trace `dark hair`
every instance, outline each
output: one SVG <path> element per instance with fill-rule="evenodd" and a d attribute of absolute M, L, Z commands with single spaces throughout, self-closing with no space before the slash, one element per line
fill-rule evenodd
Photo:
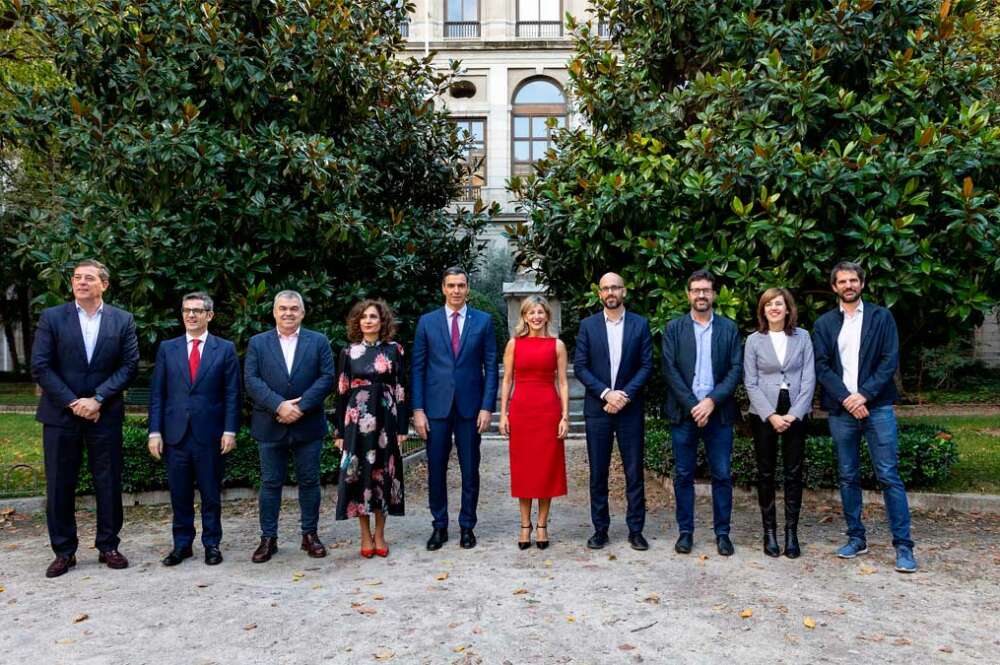
<path fill-rule="evenodd" d="M 469 277 L 467 271 L 462 268 L 458 266 L 451 266 L 444 270 L 441 276 L 441 283 L 443 284 L 448 276 L 455 275 L 461 275 L 465 277 L 466 284 L 470 283 L 469 282 Z"/>
<path fill-rule="evenodd" d="M 711 283 L 714 291 L 716 281 L 714 275 L 706 269 L 700 269 L 692 272 L 687 281 L 687 287 L 690 291 L 691 284 L 695 281 L 707 281 Z"/>
<path fill-rule="evenodd" d="M 103 282 L 107 283 L 110 279 L 110 273 L 107 267 L 99 261 L 92 259 L 86 259 L 78 262 L 74 267 L 74 273 L 77 268 L 84 267 L 92 267 L 97 269 L 99 278 Z"/>
<path fill-rule="evenodd" d="M 765 315 L 765 306 L 777 297 L 783 297 L 787 309 L 785 319 L 784 333 L 789 336 L 794 334 L 797 323 L 797 307 L 791 292 L 787 289 L 782 287 L 774 287 L 766 290 L 761 296 L 758 302 L 757 308 L 758 330 L 761 334 L 766 334 L 770 331 L 769 323 Z"/>
<path fill-rule="evenodd" d="M 837 273 L 843 271 L 847 271 L 854 272 L 862 283 L 864 283 L 866 275 L 864 270 L 859 264 L 848 261 L 840 261 L 830 270 L 830 284 L 835 286 Z"/>
<path fill-rule="evenodd" d="M 206 293 L 202 291 L 198 291 L 194 292 L 188 293 L 182 297 L 182 307 L 184 302 L 190 300 L 198 300 L 202 301 L 204 309 L 207 311 L 212 311 L 214 304 L 213 299 Z"/>
<path fill-rule="evenodd" d="M 353 305 L 346 319 L 348 340 L 353 343 L 357 343 L 363 341 L 363 335 L 360 325 L 360 321 L 363 314 L 369 307 L 374 307 L 378 313 L 381 321 L 381 325 L 379 333 L 379 339 L 384 342 L 391 341 L 396 333 L 397 326 L 394 319 L 393 311 L 385 301 L 380 299 L 365 299 Z"/>

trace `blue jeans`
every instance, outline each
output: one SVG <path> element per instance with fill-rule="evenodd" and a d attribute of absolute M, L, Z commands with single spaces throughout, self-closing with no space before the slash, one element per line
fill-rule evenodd
<path fill-rule="evenodd" d="M 697 459 L 698 440 L 704 440 L 711 476 L 714 532 L 717 536 L 729 534 L 733 500 L 733 486 L 731 472 L 731 460 L 734 434 L 732 424 L 721 424 L 719 413 L 713 413 L 705 427 L 699 428 L 690 416 L 670 427 L 674 460 L 674 487 L 676 506 L 676 517 L 679 533 L 693 533 L 695 504 L 694 481 Z"/>
<path fill-rule="evenodd" d="M 280 511 L 283 486 L 286 478 L 289 456 L 293 457 L 299 497 L 302 534 L 317 533 L 321 495 L 320 488 L 320 456 L 323 439 L 306 442 L 290 442 L 286 440 L 274 442 L 258 441 L 261 469 L 261 484 L 259 496 L 259 504 L 261 535 L 265 537 L 277 537 L 278 519 Z"/>
<path fill-rule="evenodd" d="M 882 489 L 894 546 L 903 545 L 914 547 L 910 535 L 910 515 L 906 493 L 898 471 L 898 443 L 896 419 L 892 405 L 869 409 L 869 417 L 859 420 L 847 413 L 829 415 L 829 425 L 832 437 L 837 450 L 839 480 L 843 509 L 848 529 L 848 536 L 865 540 L 865 528 L 861 520 L 862 508 L 862 494 L 860 484 L 860 440 L 863 433 L 866 439 L 872 463 L 879 483 Z"/>

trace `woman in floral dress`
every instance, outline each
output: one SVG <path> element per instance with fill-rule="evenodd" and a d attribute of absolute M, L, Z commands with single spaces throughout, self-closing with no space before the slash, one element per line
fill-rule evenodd
<path fill-rule="evenodd" d="M 347 318 L 348 347 L 341 352 L 338 365 L 338 395 L 335 426 L 335 443 L 343 454 L 340 471 L 336 520 L 358 517 L 361 534 L 361 556 L 368 558 L 377 555 L 385 558 L 389 552 L 384 533 L 386 515 L 404 515 L 403 469 L 400 446 L 406 439 L 408 424 L 404 382 L 406 377 L 402 346 L 392 340 L 395 330 L 393 313 L 384 301 L 368 299 L 355 304 Z M 372 514 L 376 520 L 373 533 L 370 521 Z"/>

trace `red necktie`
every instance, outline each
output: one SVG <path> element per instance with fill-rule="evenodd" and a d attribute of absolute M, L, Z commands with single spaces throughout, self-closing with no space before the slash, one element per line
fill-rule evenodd
<path fill-rule="evenodd" d="M 454 357 L 457 357 L 459 353 L 460 339 L 460 335 L 458 323 L 459 312 L 452 312 L 451 339 L 451 344 Z"/>
<path fill-rule="evenodd" d="M 201 340 L 197 339 L 192 339 L 192 349 L 189 358 L 189 366 L 190 376 L 192 383 L 195 381 L 200 363 L 200 354 L 198 346 Z"/>

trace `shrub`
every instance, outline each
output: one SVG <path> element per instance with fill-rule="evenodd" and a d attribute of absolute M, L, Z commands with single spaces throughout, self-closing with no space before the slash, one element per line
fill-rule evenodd
<path fill-rule="evenodd" d="M 910 489 L 931 487 L 947 478 L 958 457 L 957 445 L 951 434 L 932 425 L 922 424 L 900 424 L 899 429 L 899 472 L 905 486 Z M 815 419 L 806 440 L 806 457 L 804 472 L 804 484 L 809 489 L 838 487 L 837 458 L 832 438 L 827 434 L 818 433 L 826 423 Z M 647 425 L 645 460 L 647 468 L 668 476 L 673 468 L 669 422 L 661 420 L 648 420 Z M 753 442 L 750 437 L 739 435 L 735 437 L 732 459 L 732 472 L 734 483 L 744 486 L 756 484 L 756 465 Z M 879 488 L 866 446 L 862 445 L 861 454 L 861 483 L 863 488 L 875 490 Z M 710 476 L 703 446 L 699 446 L 697 476 L 702 479 Z M 783 471 L 779 455 L 777 472 L 779 479 Z"/>

